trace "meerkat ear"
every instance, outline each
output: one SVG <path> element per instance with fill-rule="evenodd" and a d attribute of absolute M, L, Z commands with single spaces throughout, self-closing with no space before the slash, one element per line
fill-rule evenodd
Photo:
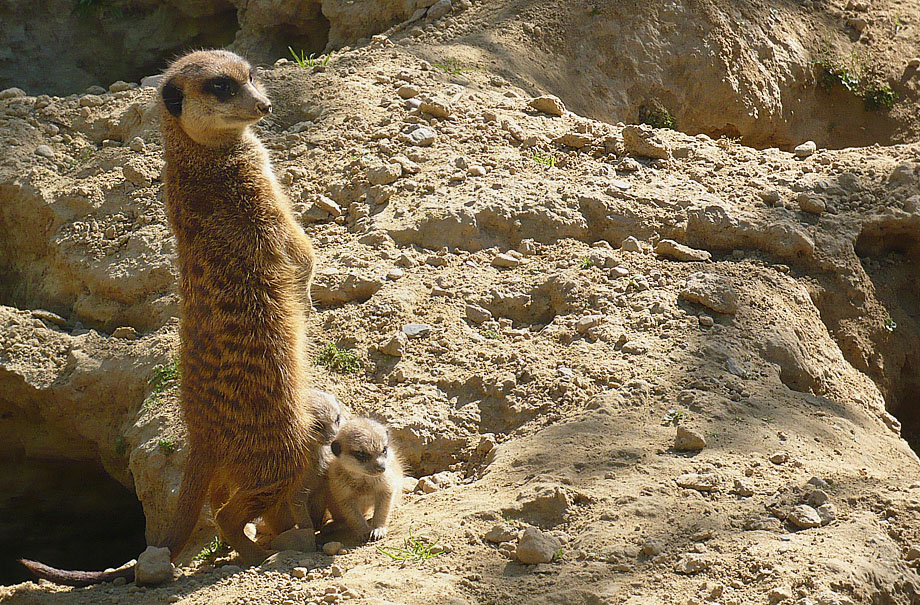
<path fill-rule="evenodd" d="M 169 112 L 175 117 L 179 117 L 182 111 L 183 94 L 180 88 L 175 84 L 172 78 L 164 84 L 161 93 L 164 104 Z"/>
<path fill-rule="evenodd" d="M 333 441 L 331 445 L 331 450 L 333 454 L 337 457 L 341 455 L 341 444 L 337 441 Z"/>

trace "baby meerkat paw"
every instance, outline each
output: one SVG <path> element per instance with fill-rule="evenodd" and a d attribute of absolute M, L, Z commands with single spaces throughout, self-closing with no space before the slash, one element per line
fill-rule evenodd
<path fill-rule="evenodd" d="M 379 527 L 377 528 L 373 528 L 370 532 L 368 538 L 369 541 L 376 541 L 385 538 L 387 534 L 387 527 Z"/>

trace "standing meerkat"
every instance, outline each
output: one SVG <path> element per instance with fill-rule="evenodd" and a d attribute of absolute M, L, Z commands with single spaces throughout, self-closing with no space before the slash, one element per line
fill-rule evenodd
<path fill-rule="evenodd" d="M 379 540 L 387 536 L 387 522 L 402 493 L 403 467 L 398 452 L 390 439 L 386 426 L 368 418 L 358 417 L 345 422 L 331 445 L 332 458 L 329 463 L 324 486 L 329 511 L 334 521 L 342 521 L 362 539 Z M 371 510 L 374 514 L 368 523 L 366 516 Z"/>
<path fill-rule="evenodd" d="M 229 51 L 196 51 L 175 60 L 165 72 L 159 92 L 165 160 L 164 185 L 169 222 L 176 236 L 180 302 L 181 407 L 187 428 L 189 453 L 172 525 L 157 545 L 169 547 L 173 561 L 179 556 L 195 526 L 208 495 L 221 534 L 247 565 L 263 561 L 269 553 L 243 534 L 245 523 L 261 515 L 274 534 L 295 526 L 291 499 L 306 475 L 315 471 L 317 444 L 305 377 L 305 321 L 315 253 L 273 176 L 266 149 L 248 127 L 272 112 L 271 103 L 255 82 L 250 64 Z M 134 576 L 133 566 L 116 572 L 79 572 L 56 570 L 35 562 L 23 561 L 36 575 L 60 584 L 85 585 Z"/>

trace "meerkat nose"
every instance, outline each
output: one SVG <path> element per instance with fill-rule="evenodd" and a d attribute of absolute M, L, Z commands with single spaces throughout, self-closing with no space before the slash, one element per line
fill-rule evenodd
<path fill-rule="evenodd" d="M 257 110 L 264 115 L 269 115 L 272 111 L 272 105 L 270 101 L 264 102 L 258 102 L 256 105 Z"/>

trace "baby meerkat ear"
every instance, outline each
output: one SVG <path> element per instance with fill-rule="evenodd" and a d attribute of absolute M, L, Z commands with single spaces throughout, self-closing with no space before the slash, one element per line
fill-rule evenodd
<path fill-rule="evenodd" d="M 180 117 L 182 110 L 183 93 L 181 89 L 175 84 L 172 78 L 164 84 L 161 93 L 164 103 L 169 112 L 175 117 Z"/>
<path fill-rule="evenodd" d="M 337 440 L 332 442 L 331 446 L 331 450 L 333 454 L 337 457 L 341 455 L 341 445 Z"/>

